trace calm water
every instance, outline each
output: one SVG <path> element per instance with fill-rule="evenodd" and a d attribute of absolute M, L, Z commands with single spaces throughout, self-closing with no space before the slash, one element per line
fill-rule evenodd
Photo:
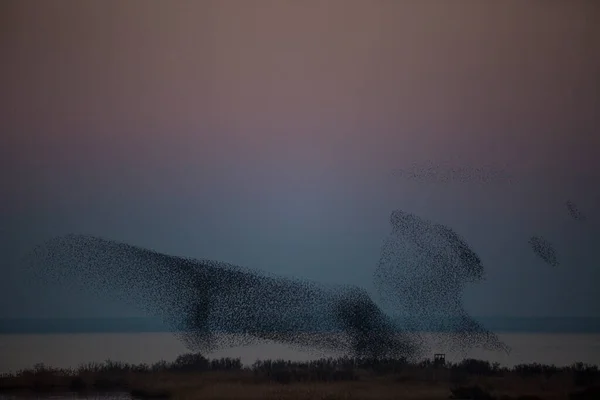
<path fill-rule="evenodd" d="M 84 333 L 80 334 L 34 334 L 0 335 L 0 374 L 30 367 L 38 362 L 57 367 L 75 367 L 86 362 L 101 362 L 108 359 L 132 363 L 153 363 L 160 360 L 172 361 L 180 354 L 187 352 L 186 348 L 170 333 Z M 505 333 L 498 336 L 513 349 L 510 355 L 479 350 L 473 350 L 465 355 L 452 353 L 432 340 L 433 352 L 446 353 L 447 360 L 458 361 L 465 356 L 497 362 L 507 366 L 534 362 L 561 365 L 568 365 L 578 361 L 600 365 L 600 334 Z M 247 347 L 225 349 L 206 356 L 213 357 L 239 357 L 244 364 L 252 364 L 256 359 L 279 358 L 295 360 L 306 360 L 319 357 L 320 355 L 297 351 L 276 343 L 266 343 Z"/>

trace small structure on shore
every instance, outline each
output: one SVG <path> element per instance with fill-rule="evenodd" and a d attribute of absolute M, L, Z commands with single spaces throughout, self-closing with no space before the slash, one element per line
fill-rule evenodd
<path fill-rule="evenodd" d="M 437 366 L 444 366 L 445 364 L 445 354 L 443 353 L 438 353 L 434 354 L 434 365 Z"/>

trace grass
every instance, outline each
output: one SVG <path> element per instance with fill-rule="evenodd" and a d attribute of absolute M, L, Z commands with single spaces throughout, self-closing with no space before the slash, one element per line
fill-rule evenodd
<path fill-rule="evenodd" d="M 134 397 L 146 399 L 317 399 L 329 400 L 348 399 L 415 399 L 480 399 L 513 400 L 560 399 L 577 400 L 600 399 L 600 372 L 597 366 L 578 363 L 568 367 L 560 367 L 536 364 L 519 365 L 509 369 L 486 361 L 467 359 L 455 364 L 436 365 L 428 360 L 416 364 L 400 360 L 374 360 L 343 358 L 298 362 L 279 360 L 259 361 L 245 368 L 239 359 L 224 358 L 210 360 L 198 354 L 186 354 L 169 363 L 163 361 L 150 365 L 134 365 L 111 361 L 83 365 L 75 369 L 58 369 L 39 364 L 30 369 L 0 376 L 0 391 L 17 393 L 94 392 L 128 392 Z"/>

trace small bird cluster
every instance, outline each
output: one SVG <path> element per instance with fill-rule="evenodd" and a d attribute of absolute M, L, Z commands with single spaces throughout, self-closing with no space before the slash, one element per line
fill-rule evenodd
<path fill-rule="evenodd" d="M 539 256 L 542 260 L 551 266 L 556 267 L 560 265 L 556 252 L 554 248 L 553 244 L 546 239 L 540 236 L 531 236 L 528 242 L 535 254 Z"/>
<path fill-rule="evenodd" d="M 495 167 L 473 167 L 461 166 L 457 167 L 449 165 L 444 166 L 438 163 L 427 162 L 425 163 L 415 163 L 407 169 L 397 169 L 393 171 L 394 175 L 402 178 L 407 179 L 421 183 L 469 183 L 486 184 L 512 182 L 512 176 L 505 170 Z"/>
<path fill-rule="evenodd" d="M 585 215 L 583 214 L 573 202 L 569 200 L 569 201 L 566 202 L 566 206 L 570 215 L 574 220 L 581 221 L 585 221 L 586 219 Z"/>
<path fill-rule="evenodd" d="M 554 245 L 548 240 L 540 236 L 531 236 L 528 242 L 533 251 L 545 262 L 549 265 L 555 267 L 560 265 Z M 586 221 L 586 216 L 582 213 L 574 202 L 567 200 L 565 205 L 571 218 L 576 221 L 581 222 Z"/>
<path fill-rule="evenodd" d="M 404 316 L 409 317 L 405 323 L 407 329 L 416 332 L 431 332 L 449 347 L 456 351 L 466 351 L 474 346 L 496 351 L 504 351 L 508 353 L 510 349 L 493 334 L 468 315 L 462 304 L 462 291 L 465 283 L 478 281 L 484 279 L 484 268 L 479 257 L 456 232 L 446 226 L 432 222 L 413 214 L 396 209 L 391 215 L 392 232 L 384 243 L 381 256 L 374 275 L 375 284 L 381 297 L 382 303 Z"/>

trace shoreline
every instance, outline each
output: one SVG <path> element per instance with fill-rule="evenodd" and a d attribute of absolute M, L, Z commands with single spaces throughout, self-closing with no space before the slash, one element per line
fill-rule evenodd
<path fill-rule="evenodd" d="M 82 363 L 103 361 L 107 359 L 117 359 L 131 364 L 150 363 L 160 359 L 172 361 L 180 354 L 190 351 L 171 333 L 101 333 L 95 334 L 77 333 L 75 334 L 48 334 L 0 335 L 0 373 L 5 373 L 29 367 L 39 361 L 61 368 L 72 368 Z M 519 364 L 536 362 L 561 366 L 566 366 L 578 361 L 590 364 L 600 365 L 600 335 L 588 334 L 526 334 L 499 334 L 500 339 L 512 348 L 511 353 L 494 352 L 476 348 L 464 353 L 453 351 L 444 340 L 436 339 L 435 335 L 426 341 L 429 349 L 424 356 L 431 356 L 435 353 L 445 353 L 448 361 L 457 362 L 466 357 L 485 360 L 499 363 L 503 366 L 510 367 Z M 249 365 L 258 359 L 281 358 L 297 361 L 308 361 L 324 356 L 337 356 L 342 354 L 324 353 L 307 350 L 302 351 L 284 344 L 275 342 L 264 342 L 256 345 L 228 347 L 205 355 L 209 357 L 240 357 L 244 365 Z"/>
<path fill-rule="evenodd" d="M 239 358 L 206 358 L 196 353 L 185 353 L 171 362 L 159 361 L 152 364 L 137 365 L 114 361 L 89 364 L 70 369 L 55 368 L 39 364 L 15 373 L 0 375 L 0 395 L 45 395 L 65 393 L 127 393 L 134 398 L 178 398 L 303 399 L 399 399 L 398 393 L 404 393 L 407 399 L 445 399 L 454 393 L 469 396 L 475 393 L 491 395 L 478 398 L 513 399 L 525 398 L 534 399 L 570 399 L 572 394 L 590 392 L 594 397 L 580 397 L 585 399 L 600 396 L 600 371 L 597 365 L 574 364 L 568 367 L 559 367 L 534 363 L 507 368 L 483 360 L 467 359 L 457 363 L 447 362 L 437 364 L 431 360 L 415 363 L 394 359 L 374 360 L 347 358 L 331 358 L 307 361 L 262 360 L 249 367 L 243 366 Z"/>

